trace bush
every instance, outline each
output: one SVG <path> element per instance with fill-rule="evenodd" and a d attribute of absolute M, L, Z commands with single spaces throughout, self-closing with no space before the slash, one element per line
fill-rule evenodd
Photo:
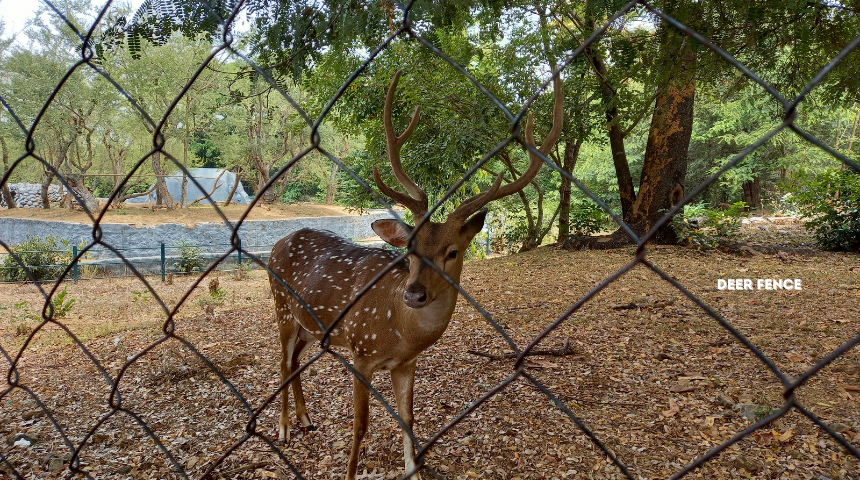
<path fill-rule="evenodd" d="M 681 244 L 707 249 L 714 249 L 721 239 L 732 237 L 738 234 L 740 230 L 742 215 L 747 206 L 746 202 L 736 202 L 724 211 L 710 209 L 704 204 L 693 204 L 684 206 L 683 212 L 674 216 L 671 225 Z"/>
<path fill-rule="evenodd" d="M 65 318 L 72 309 L 77 299 L 72 298 L 66 299 L 67 293 L 67 287 L 64 286 L 63 290 L 56 293 L 51 302 L 54 308 L 53 317 L 54 320 Z"/>
<path fill-rule="evenodd" d="M 189 273 L 199 271 L 203 265 L 204 261 L 201 254 L 203 249 L 201 247 L 190 244 L 186 242 L 179 242 L 175 247 L 180 249 L 180 256 L 179 261 L 174 264 L 178 271 L 184 273 Z"/>
<path fill-rule="evenodd" d="M 0 268 L 0 278 L 5 281 L 28 281 L 27 269 L 29 270 L 37 282 L 57 279 L 70 262 L 72 258 L 70 253 L 57 237 L 49 235 L 43 239 L 28 234 L 27 239 L 11 248 L 25 265 L 26 269 L 19 264 L 11 255 L 6 255 L 2 262 L 2 268 Z"/>
<path fill-rule="evenodd" d="M 795 198 L 800 205 L 801 215 L 809 220 L 805 224 L 806 230 L 812 230 L 818 244 L 824 249 L 840 251 L 860 251 L 860 174 L 851 169 L 842 171 L 829 170 L 799 183 Z"/>
<path fill-rule="evenodd" d="M 570 232 L 574 235 L 590 235 L 616 226 L 611 217 L 598 205 L 590 199 L 572 199 L 570 213 Z"/>

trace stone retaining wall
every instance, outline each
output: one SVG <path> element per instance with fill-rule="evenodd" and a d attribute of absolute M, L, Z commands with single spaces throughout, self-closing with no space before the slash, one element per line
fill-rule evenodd
<path fill-rule="evenodd" d="M 222 223 L 214 223 L 143 225 L 106 223 L 101 225 L 104 242 L 120 250 L 141 249 L 140 255 L 152 255 L 161 245 L 174 246 L 181 242 L 204 246 L 209 252 L 222 252 L 230 249 L 231 230 Z M 242 224 L 239 233 L 244 248 L 265 247 L 269 248 L 286 235 L 303 227 L 329 230 L 345 238 L 360 239 L 375 236 L 369 225 L 377 219 L 390 218 L 391 214 L 385 210 L 373 210 L 361 215 L 298 218 L 278 220 L 247 220 Z M 14 218 L 0 218 L 0 239 L 9 246 L 25 241 L 27 234 L 42 237 L 53 235 L 74 245 L 92 240 L 92 226 L 78 223 Z M 124 255 L 135 256 L 123 251 Z"/>

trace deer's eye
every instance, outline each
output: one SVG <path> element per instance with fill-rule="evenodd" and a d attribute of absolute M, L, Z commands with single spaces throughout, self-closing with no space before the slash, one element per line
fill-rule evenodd
<path fill-rule="evenodd" d="M 452 259 L 456 259 L 458 254 L 458 251 L 456 250 L 452 250 L 448 255 L 448 257 Z"/>

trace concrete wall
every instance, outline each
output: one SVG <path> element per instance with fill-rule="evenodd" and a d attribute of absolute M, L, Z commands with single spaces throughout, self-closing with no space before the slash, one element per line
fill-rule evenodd
<path fill-rule="evenodd" d="M 116 248 L 142 250 L 135 253 L 122 252 L 130 256 L 153 255 L 160 247 L 161 243 L 171 246 L 181 242 L 205 246 L 214 245 L 206 250 L 213 252 L 222 252 L 230 249 L 231 230 L 222 223 L 172 224 L 156 225 L 102 224 L 102 240 Z M 374 220 L 392 217 L 386 210 L 373 210 L 363 215 L 297 218 L 278 220 L 248 220 L 243 223 L 239 232 L 243 248 L 270 247 L 280 239 L 292 232 L 305 227 L 332 231 L 346 238 L 359 239 L 375 236 L 370 226 Z M 93 238 L 93 226 L 77 223 L 11 218 L 0 218 L 0 239 L 9 246 L 25 241 L 27 234 L 44 237 L 50 234 L 76 245 L 83 241 L 90 242 Z"/>

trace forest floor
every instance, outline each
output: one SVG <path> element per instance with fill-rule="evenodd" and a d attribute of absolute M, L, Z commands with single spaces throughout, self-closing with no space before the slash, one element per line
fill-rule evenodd
<path fill-rule="evenodd" d="M 164 208 L 150 209 L 148 205 L 128 204 L 121 209 L 108 209 L 101 223 L 116 223 L 156 225 L 166 223 L 193 223 L 220 222 L 223 221 L 214 208 L 208 205 L 197 205 L 184 209 L 168 210 Z M 310 203 L 256 205 L 250 212 L 248 218 L 252 220 L 271 220 L 291 218 L 352 215 L 349 210 L 341 206 Z M 81 210 L 70 211 L 63 208 L 55 207 L 50 209 L 31 209 L 27 208 L 7 209 L 0 209 L 0 217 L 19 218 L 84 223 L 91 224 L 92 220 Z M 227 207 L 219 206 L 220 209 L 229 220 L 237 220 L 248 210 L 248 205 L 233 204 Z"/>
<path fill-rule="evenodd" d="M 636 479 L 665 478 L 784 404 L 782 384 L 770 369 L 727 330 L 668 282 L 640 263 L 597 294 L 553 330 L 536 348 L 572 347 L 566 356 L 529 356 L 525 370 L 549 390 L 620 459 Z M 67 297 L 77 301 L 62 321 L 112 378 L 132 359 L 119 383 L 123 409 L 103 422 L 81 452 L 82 466 L 95 478 L 181 478 L 175 468 L 137 422 L 144 422 L 191 478 L 197 478 L 246 432 L 250 411 L 212 370 L 175 338 L 164 339 L 165 312 L 138 279 L 110 279 L 69 283 Z M 718 313 L 791 379 L 798 376 L 860 331 L 860 255 L 822 252 L 736 255 L 657 245 L 645 257 Z M 426 465 L 448 479 L 615 479 L 624 477 L 569 418 L 522 375 L 443 434 L 426 456 Z M 80 347 L 58 325 L 48 324 L 35 334 L 17 364 L 18 388 L 4 395 L 0 409 L 0 452 L 26 478 L 52 478 L 67 474 L 69 449 L 35 400 L 42 402 L 75 446 L 109 412 L 109 384 Z M 633 249 L 571 252 L 547 246 L 531 252 L 466 263 L 461 284 L 522 349 L 594 287 L 633 259 Z M 208 315 L 198 300 L 210 297 L 205 278 L 175 314 L 175 335 L 190 342 L 217 367 L 254 410 L 278 388 L 279 348 L 265 273 L 256 270 L 240 280 L 216 271 L 225 302 Z M 420 357 L 415 391 L 415 435 L 424 442 L 514 372 L 508 344 L 474 307 L 461 298 L 445 336 Z M 806 417 L 794 410 L 730 447 L 686 478 L 762 478 L 853 480 L 860 478 L 860 461 Z M 351 378 L 333 355 L 323 355 L 302 378 L 315 431 L 301 433 L 292 418 L 292 442 L 277 448 L 306 479 L 343 478 L 351 437 Z M 860 448 L 860 351 L 855 347 L 816 374 L 797 391 L 797 400 L 855 448 Z M 378 401 L 372 399 L 370 427 L 359 465 L 360 479 L 392 479 L 404 473 L 400 428 Z M 43 306 L 33 285 L 1 285 L 2 348 L 13 357 L 19 351 Z M 293 478 L 289 468 L 260 438 L 251 437 L 216 468 L 226 478 Z M 802 290 L 718 290 L 717 279 L 802 279 Z M 172 309 L 196 279 L 178 276 L 172 285 L 149 278 L 156 293 Z M 793 231 L 748 225 L 745 241 L 780 243 Z M 280 398 L 262 409 L 255 431 L 275 439 Z M 387 374 L 373 380 L 383 397 L 394 403 Z M 490 360 L 471 351 L 503 357 Z"/>

